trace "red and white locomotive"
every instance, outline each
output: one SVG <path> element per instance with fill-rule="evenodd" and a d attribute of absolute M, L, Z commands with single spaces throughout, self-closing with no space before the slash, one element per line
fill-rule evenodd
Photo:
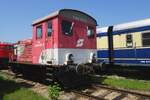
<path fill-rule="evenodd" d="M 32 23 L 33 31 L 33 35 L 32 40 L 25 40 L 21 42 L 20 40 L 16 46 L 17 50 L 16 48 L 17 61 L 12 60 L 11 64 L 12 68 L 12 69 L 17 70 L 17 69 L 21 70 L 22 73 L 23 69 L 28 70 L 25 68 L 30 68 L 24 66 L 26 65 L 39 67 L 36 66 L 47 66 L 46 68 L 54 67 L 60 69 L 73 70 L 78 73 L 83 74 L 93 72 L 93 66 L 92 66 L 96 61 L 96 27 L 97 23 L 95 19 L 89 15 L 83 12 L 75 10 L 69 9 L 63 9 L 58 11 L 57 11 L 48 15 L 48 16 L 36 20 Z M 20 65 L 19 67 L 17 66 Z"/>

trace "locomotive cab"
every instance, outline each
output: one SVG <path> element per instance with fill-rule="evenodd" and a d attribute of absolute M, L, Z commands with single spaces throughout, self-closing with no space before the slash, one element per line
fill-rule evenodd
<path fill-rule="evenodd" d="M 95 19 L 87 14 L 76 10 L 68 9 L 64 9 L 57 11 L 45 17 L 35 20 L 32 25 L 33 27 L 33 42 L 32 47 L 33 53 L 32 51 L 33 57 L 33 63 L 36 64 L 58 65 L 66 65 L 73 64 L 79 67 L 79 65 L 95 62 L 96 58 L 96 27 L 97 23 Z"/>

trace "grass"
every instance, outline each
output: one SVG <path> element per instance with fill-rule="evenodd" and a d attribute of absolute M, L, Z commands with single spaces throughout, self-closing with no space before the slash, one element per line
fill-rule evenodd
<path fill-rule="evenodd" d="M 48 100 L 44 98 L 43 97 L 38 95 L 32 91 L 28 89 L 22 88 L 20 89 L 15 91 L 15 92 L 8 94 L 3 97 L 3 100 Z"/>
<path fill-rule="evenodd" d="M 17 83 L 12 79 L 8 76 L 0 72 L 0 100 L 2 99 L 3 100 L 47 100 L 47 99 L 30 90 L 27 88 L 32 87 L 31 85 L 24 83 Z"/>
<path fill-rule="evenodd" d="M 97 80 L 103 84 L 109 85 L 113 87 L 115 87 L 127 89 L 138 90 L 149 91 L 150 93 L 150 81 L 146 81 L 133 79 L 129 79 L 116 77 L 104 76 L 99 79 Z"/>

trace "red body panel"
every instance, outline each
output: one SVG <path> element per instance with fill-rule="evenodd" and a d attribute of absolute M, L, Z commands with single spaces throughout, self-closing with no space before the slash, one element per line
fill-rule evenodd
<path fill-rule="evenodd" d="M 87 35 L 87 26 L 92 26 L 94 25 L 90 25 L 76 20 L 71 20 L 60 17 L 58 18 L 60 18 L 59 21 L 60 19 L 59 24 L 59 30 L 58 39 L 59 37 L 58 41 L 59 45 L 58 43 L 58 48 L 71 48 L 76 49 L 74 48 L 79 49 L 77 48 L 86 49 L 96 49 L 96 34 L 94 34 L 94 37 L 92 38 L 88 38 Z M 68 36 L 63 33 L 61 29 L 61 22 L 62 20 L 66 20 L 69 21 L 74 22 L 74 26 L 73 31 L 72 33 L 74 33 L 70 36 Z M 84 42 L 82 47 L 76 47 L 78 39 L 84 39 Z M 93 31 L 95 31 L 94 33 L 96 33 L 96 30 Z M 96 29 L 96 27 L 93 28 Z"/>
<path fill-rule="evenodd" d="M 13 54 L 13 47 L 12 49 L 13 45 L 14 44 L 1 43 L 0 44 L 0 58 L 9 58 L 9 56 Z"/>

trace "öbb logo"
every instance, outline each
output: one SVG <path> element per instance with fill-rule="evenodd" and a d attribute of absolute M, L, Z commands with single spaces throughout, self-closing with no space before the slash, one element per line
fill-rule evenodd
<path fill-rule="evenodd" d="M 84 39 L 78 39 L 77 42 L 76 47 L 82 47 L 84 43 Z"/>

